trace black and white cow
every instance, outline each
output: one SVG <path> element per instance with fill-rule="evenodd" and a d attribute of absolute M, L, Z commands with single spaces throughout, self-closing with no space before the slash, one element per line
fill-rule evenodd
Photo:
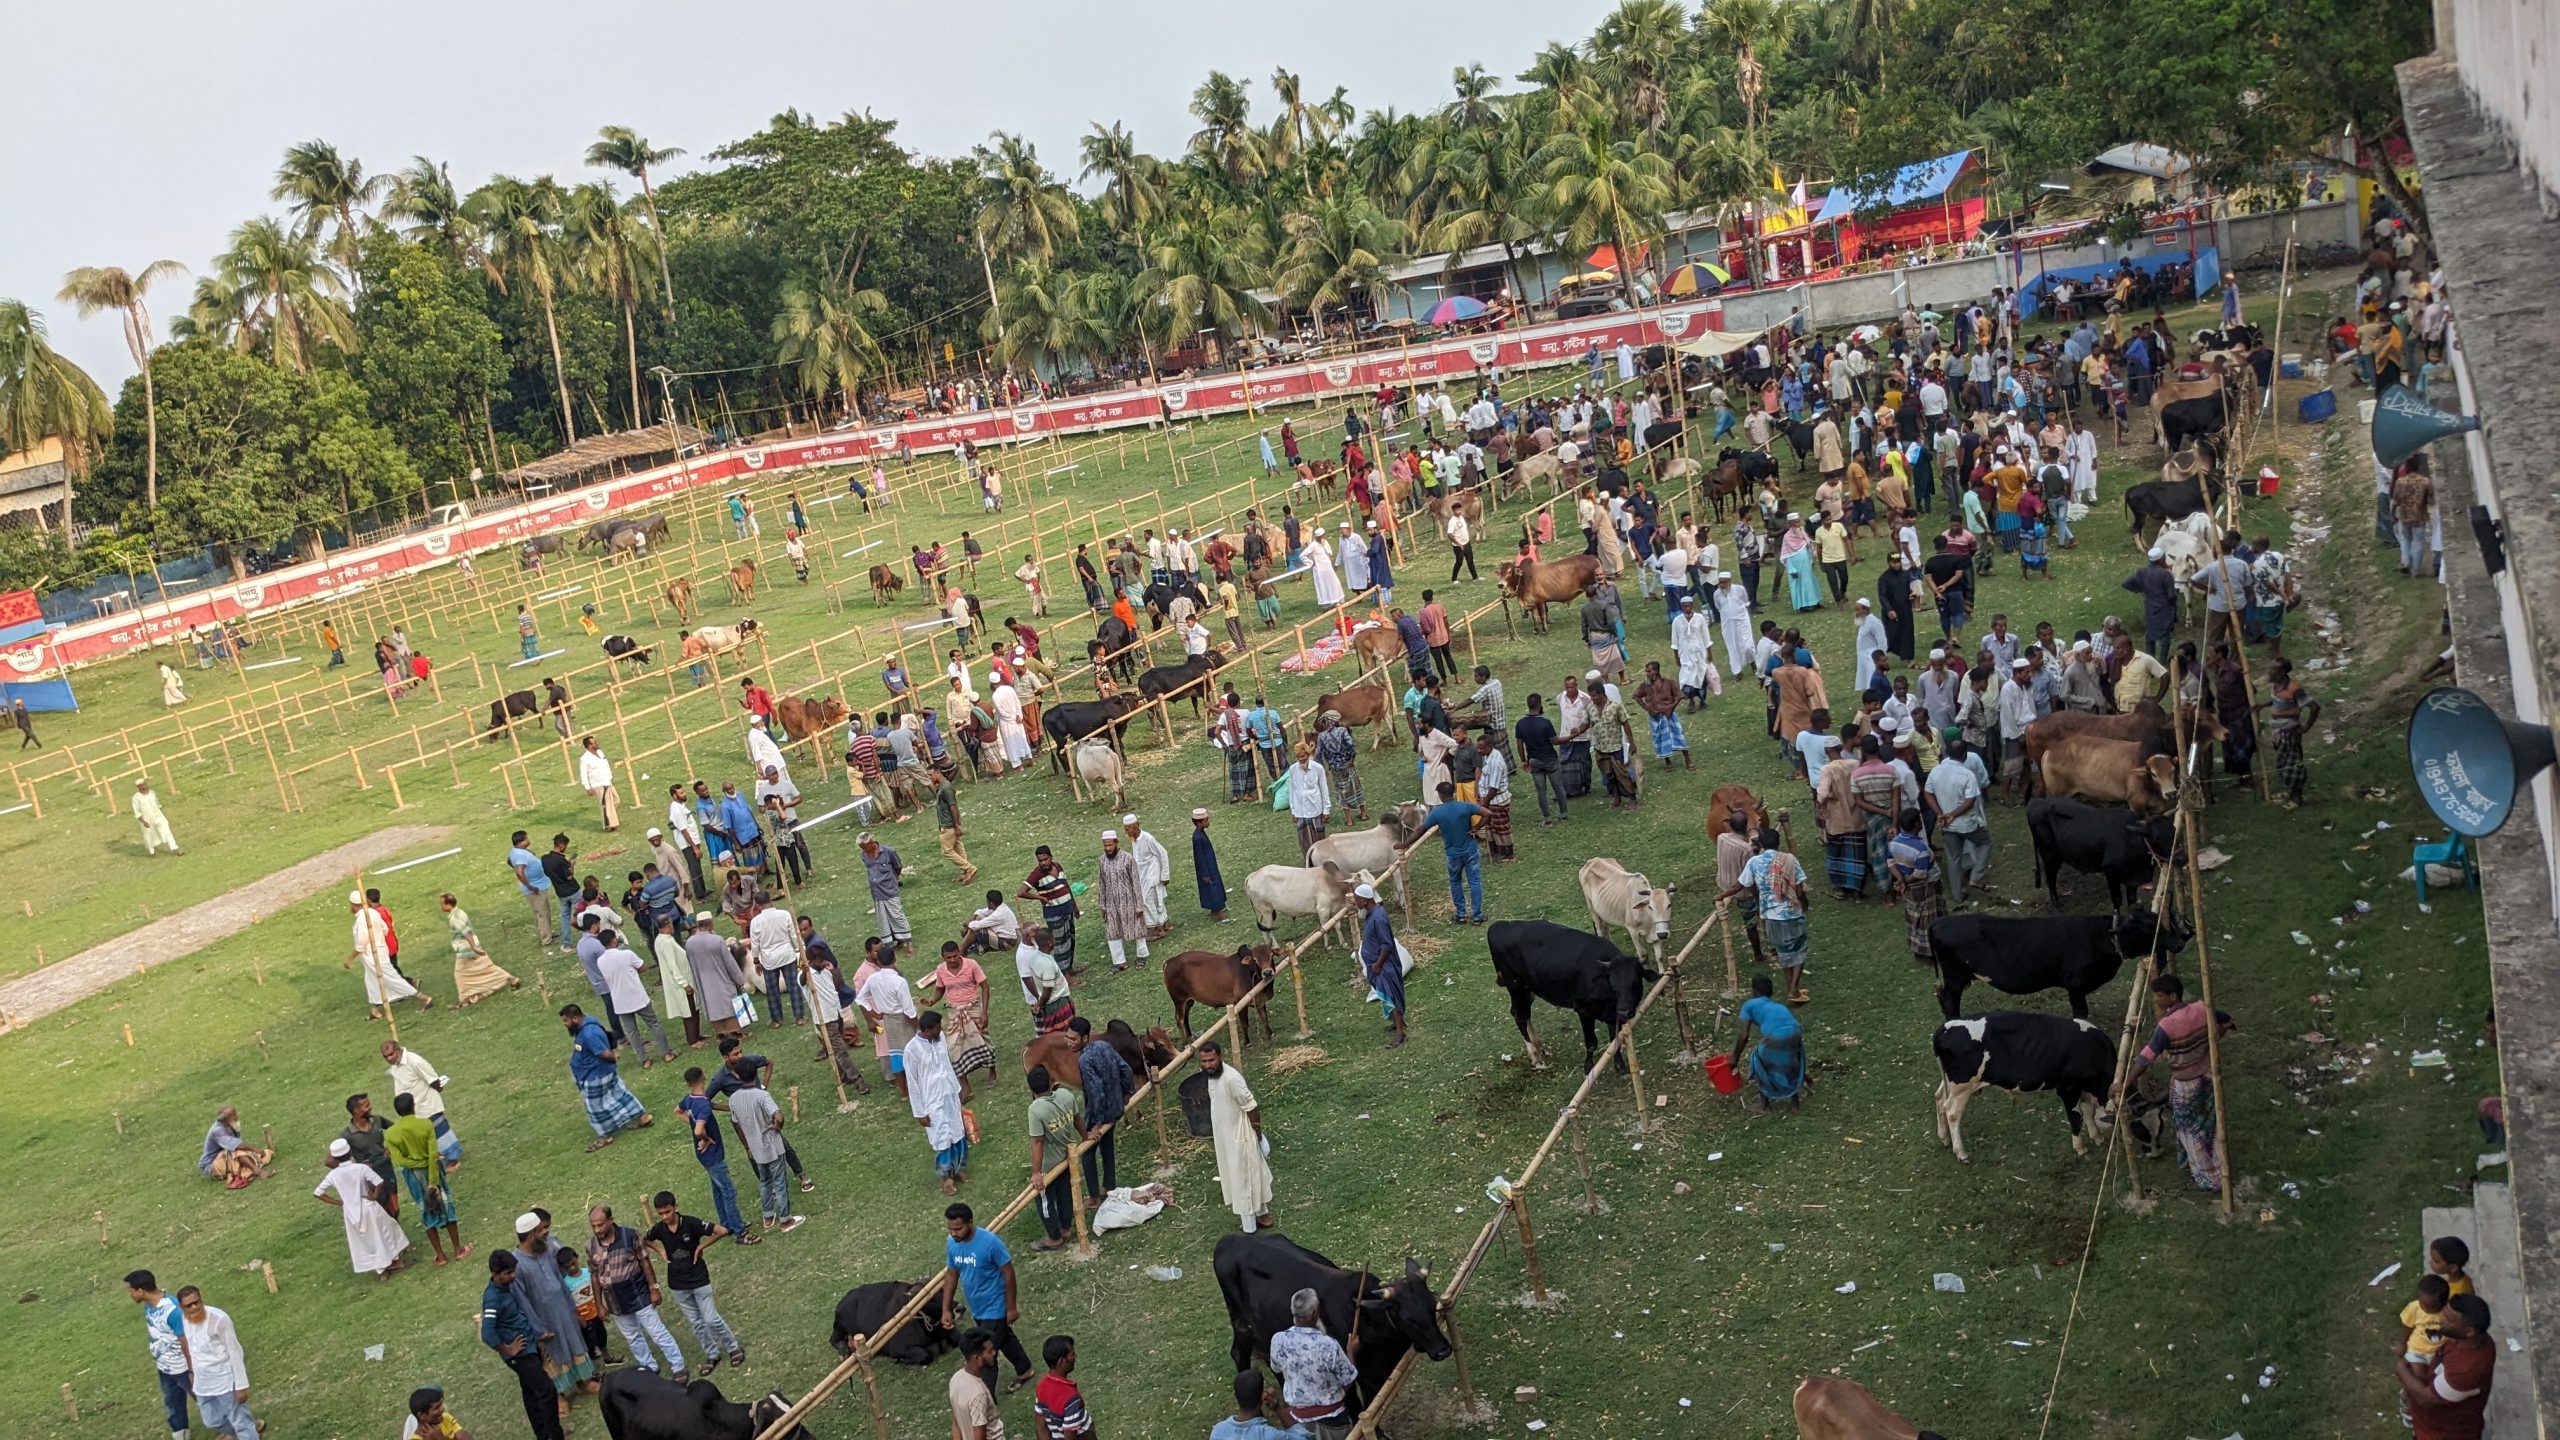
<path fill-rule="evenodd" d="M 848 1292 L 836 1306 L 829 1344 L 840 1355 L 850 1355 L 853 1337 L 872 1335 L 912 1299 L 919 1287 L 908 1280 L 867 1283 Z M 952 1331 L 942 1324 L 938 1306 L 929 1303 L 876 1349 L 879 1355 L 901 1365 L 924 1366 L 955 1347 Z"/>
<path fill-rule="evenodd" d="M 2063 1106 L 2076 1154 L 2087 1153 L 2082 1110 L 2088 1109 L 2090 1129 L 2106 1120 L 2102 1106 L 2114 1078 L 2115 1049 L 2104 1033 L 2087 1020 L 2027 1012 L 1995 1011 L 1981 1016 L 1944 1021 L 1932 1042 L 1944 1079 L 1935 1093 L 1936 1134 L 1962 1161 L 1969 1161 L 1961 1135 L 1961 1117 L 1974 1094 L 1987 1085 L 2019 1093 L 2049 1090 L 2056 1092 Z"/>
<path fill-rule="evenodd" d="M 2163 960 L 2176 954 L 2193 937 L 2190 928 L 2173 918 L 2164 928 L 2150 909 L 2136 906 L 2115 915 L 2076 915 L 2010 918 L 1976 914 L 1947 915 L 1931 923 L 1928 935 L 1939 977 L 1938 999 L 1945 1020 L 1958 1019 L 1965 989 L 1976 977 L 2011 995 L 2027 995 L 2050 989 L 2065 990 L 2073 1016 L 2086 1019 L 2088 996 L 2114 979 L 2126 962 L 2151 951 L 2156 940 Z"/>
<path fill-rule="evenodd" d="M 1251 1367 L 1276 1335 L 1291 1328 L 1290 1299 L 1299 1289 L 1314 1289 L 1320 1302 L 1321 1326 L 1338 1340 L 1356 1334 L 1361 1342 L 1354 1360 L 1360 1374 L 1347 1406 L 1355 1416 L 1410 1349 L 1433 1361 L 1446 1360 L 1454 1348 L 1438 1323 L 1438 1302 L 1422 1266 L 1408 1258 L 1404 1274 L 1389 1285 L 1366 1271 L 1346 1269 L 1270 1230 L 1250 1234 L 1228 1233 L 1215 1246 L 1212 1265 L 1229 1314 L 1232 1334 L 1231 1361 L 1238 1372 Z"/>
<path fill-rule="evenodd" d="M 778 1393 L 768 1393 L 751 1404 L 728 1402 L 716 1385 L 703 1379 L 680 1385 L 636 1366 L 606 1372 L 597 1401 L 610 1440 L 752 1440 L 789 1410 L 790 1402 Z M 795 1424 L 784 1440 L 812 1440 L 806 1428 Z"/>
<path fill-rule="evenodd" d="M 2027 818 L 2039 876 L 2054 910 L 2062 908 L 2058 877 L 2064 869 L 2103 875 L 2108 883 L 2110 908 L 2120 909 L 2146 883 L 2154 879 L 2158 865 L 2172 857 L 2175 840 L 2174 814 L 2143 816 L 2125 807 L 2095 805 L 2067 798 L 2039 797 L 2028 802 Z"/>
<path fill-rule="evenodd" d="M 1510 994 L 1514 1021 L 1527 1045 L 1532 1067 L 1545 1068 L 1545 1054 L 1530 1025 L 1533 1001 L 1540 1000 L 1575 1012 L 1580 1018 L 1586 1051 L 1585 1070 L 1593 1063 L 1598 1047 L 1594 1029 L 1603 1027 L 1613 1039 L 1619 1026 L 1632 1020 L 1643 993 L 1660 975 L 1601 937 L 1580 930 L 1543 921 L 1503 921 L 1488 927 L 1487 939 L 1497 981 Z"/>

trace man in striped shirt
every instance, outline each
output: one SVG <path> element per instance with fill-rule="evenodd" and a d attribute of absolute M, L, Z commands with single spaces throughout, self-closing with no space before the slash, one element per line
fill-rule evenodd
<path fill-rule="evenodd" d="M 1062 1334 L 1049 1336 L 1042 1346 L 1046 1371 L 1034 1389 L 1034 1412 L 1039 1424 L 1040 1440 L 1091 1440 L 1096 1430 L 1077 1384 L 1070 1377 L 1076 1361 L 1074 1337 Z"/>

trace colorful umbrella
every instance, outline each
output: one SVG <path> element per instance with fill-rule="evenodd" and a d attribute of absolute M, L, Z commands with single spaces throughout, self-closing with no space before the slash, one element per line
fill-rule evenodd
<path fill-rule="evenodd" d="M 1425 323 L 1437 326 L 1458 323 L 1483 317 L 1488 313 L 1488 307 L 1480 301 L 1466 295 L 1451 295 L 1445 297 L 1429 309 L 1422 318 Z"/>
<path fill-rule="evenodd" d="M 1674 296 L 1688 296 L 1714 291 L 1731 282 L 1732 275 L 1713 263 L 1692 261 L 1675 268 L 1666 279 L 1664 293 Z"/>

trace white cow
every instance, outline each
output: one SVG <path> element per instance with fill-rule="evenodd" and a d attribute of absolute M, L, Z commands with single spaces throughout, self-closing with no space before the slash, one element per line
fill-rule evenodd
<path fill-rule="evenodd" d="M 691 633 L 709 647 L 710 653 L 719 654 L 740 648 L 761 630 L 759 621 L 750 618 L 741 620 L 735 625 L 705 625 L 696 627 Z"/>
<path fill-rule="evenodd" d="M 1629 870 L 1613 859 L 1592 858 L 1579 867 L 1578 878 L 1596 934 L 1606 938 L 1613 927 L 1628 931 L 1631 951 L 1639 960 L 1650 956 L 1657 964 L 1665 962 L 1674 886 L 1655 887 L 1640 873 Z"/>
<path fill-rule="evenodd" d="M 1113 809 L 1125 809 L 1125 771 L 1119 754 L 1106 736 L 1089 737 L 1078 743 L 1072 753 L 1075 772 L 1085 783 L 1111 791 Z"/>
<path fill-rule="evenodd" d="M 1351 904 L 1352 889 L 1371 878 L 1367 872 L 1347 872 L 1334 863 L 1302 868 L 1276 864 L 1260 867 L 1247 876 L 1245 891 L 1252 902 L 1265 943 L 1274 943 L 1275 922 L 1281 916 L 1309 916 L 1322 926 Z M 1328 931 L 1327 945 L 1337 943 Z"/>
<path fill-rule="evenodd" d="M 1347 873 L 1385 874 L 1393 865 L 1399 852 L 1419 837 L 1424 821 L 1425 807 L 1411 801 L 1387 807 L 1376 825 L 1328 836 L 1309 847 L 1308 858 L 1313 865 L 1332 864 Z M 1405 876 L 1403 868 L 1394 870 L 1395 899 L 1401 904 L 1405 895 Z"/>
<path fill-rule="evenodd" d="M 1519 461 L 1514 470 L 1516 486 L 1525 487 L 1540 482 L 1557 482 L 1561 476 L 1564 462 L 1556 452 L 1531 456 Z"/>

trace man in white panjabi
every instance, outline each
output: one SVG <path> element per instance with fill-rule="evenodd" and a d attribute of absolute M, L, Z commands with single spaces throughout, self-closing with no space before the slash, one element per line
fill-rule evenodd
<path fill-rule="evenodd" d="M 391 964 L 387 927 L 380 913 L 369 905 L 361 889 L 348 892 L 352 915 L 350 959 L 363 975 L 370 1018 L 380 1018 L 381 1008 L 391 1002 L 407 998 L 419 998 L 422 1009 L 432 1009 L 433 997 L 422 993 Z"/>
<path fill-rule="evenodd" d="M 1034 753 L 1028 738 L 1023 704 L 1014 685 L 1000 682 L 995 686 L 991 701 L 997 717 L 999 739 L 1008 771 L 1022 769 Z"/>
<path fill-rule="evenodd" d="M 147 778 L 137 780 L 131 802 L 133 815 L 140 829 L 147 855 L 156 855 L 163 846 L 172 854 L 181 853 L 158 796 Z"/>
<path fill-rule="evenodd" d="M 787 781 L 789 777 L 788 762 L 780 745 L 773 737 L 767 722 L 763 716 L 751 716 L 747 739 L 747 748 L 755 774 L 761 774 L 767 767 L 779 771 L 781 778 Z"/>
<path fill-rule="evenodd" d="M 1338 525 L 1337 557 L 1345 583 L 1350 593 L 1356 594 L 1368 590 L 1372 584 L 1368 552 L 1364 542 L 1352 534 L 1350 525 L 1346 522 Z"/>
<path fill-rule="evenodd" d="M 618 800 L 611 765 L 594 736 L 584 738 L 582 752 L 578 761 L 578 777 L 581 787 L 600 802 L 604 827 L 608 831 L 618 830 Z"/>
<path fill-rule="evenodd" d="M 1717 609 L 1717 623 L 1723 635 L 1732 671 L 1737 677 L 1751 669 L 1756 643 L 1749 612 L 1749 596 L 1734 580 L 1730 571 L 1719 571 L 1713 593 Z"/>
<path fill-rule="evenodd" d="M 1240 1071 L 1223 1060 L 1223 1047 L 1212 1040 L 1199 1047 L 1200 1069 L 1208 1075 L 1214 1148 L 1221 1191 L 1228 1209 L 1237 1215 L 1246 1233 L 1269 1226 L 1272 1179 L 1267 1159 L 1268 1144 L 1262 1133 L 1258 1104 Z"/>
<path fill-rule="evenodd" d="M 1319 538 L 1303 546 L 1302 562 L 1309 570 L 1314 599 L 1319 607 L 1328 609 L 1342 604 L 1347 596 L 1331 555 Z"/>
<path fill-rule="evenodd" d="M 371 1166 L 353 1159 L 347 1140 L 332 1140 L 328 1150 L 329 1168 L 313 1196 L 340 1208 L 351 1265 L 355 1273 L 385 1276 L 405 1266 L 400 1257 L 411 1243 L 398 1223 L 373 1196 L 385 1184 Z"/>
<path fill-rule="evenodd" d="M 942 1028 L 942 1017 L 939 1011 L 925 1011 L 918 1017 L 916 1034 L 906 1042 L 900 1053 L 911 1113 L 926 1132 L 944 1194 L 955 1193 L 958 1183 L 967 1179 L 968 1148 L 960 1082 L 952 1066 Z"/>
<path fill-rule="evenodd" d="M 1884 623 L 1872 613 L 1872 602 L 1862 596 L 1854 602 L 1854 612 L 1857 618 L 1854 641 L 1855 661 L 1855 685 L 1863 693 L 1875 675 L 1874 654 L 1888 650 L 1888 640 Z"/>
<path fill-rule="evenodd" d="M 1670 633 L 1672 646 L 1678 662 L 1677 683 L 1694 711 L 1707 693 L 1721 694 L 1721 677 L 1713 659 L 1713 623 L 1699 609 L 1695 595 L 1683 595 L 1680 615 L 1671 622 Z"/>
<path fill-rule="evenodd" d="M 1161 938 L 1169 932 L 1168 906 L 1171 865 L 1170 854 L 1157 838 L 1140 827 L 1137 815 L 1131 813 L 1121 816 L 1121 825 L 1131 854 L 1137 862 L 1140 873 L 1140 896 L 1145 925 L 1153 938 Z"/>

